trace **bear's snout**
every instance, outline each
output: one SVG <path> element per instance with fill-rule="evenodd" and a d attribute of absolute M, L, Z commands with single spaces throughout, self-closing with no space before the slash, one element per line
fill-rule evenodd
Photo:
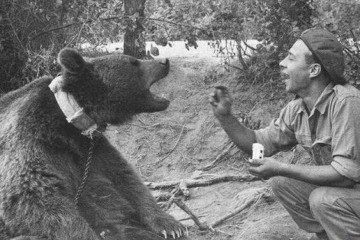
<path fill-rule="evenodd" d="M 168 68 L 170 65 L 170 63 L 168 58 L 161 58 L 163 59 L 159 59 L 160 63 L 166 65 Z"/>
<path fill-rule="evenodd" d="M 170 68 L 170 62 L 168 58 L 160 58 L 162 59 L 158 59 L 158 62 L 165 67 L 165 70 L 163 72 L 164 76 L 160 78 L 160 79 L 168 75 Z"/>
<path fill-rule="evenodd" d="M 160 59 L 153 60 L 143 61 L 140 67 L 141 70 L 145 79 L 145 87 L 146 89 L 150 89 L 151 85 L 163 78 L 167 76 L 170 70 L 170 63 L 169 59 L 165 58 L 158 58 Z"/>

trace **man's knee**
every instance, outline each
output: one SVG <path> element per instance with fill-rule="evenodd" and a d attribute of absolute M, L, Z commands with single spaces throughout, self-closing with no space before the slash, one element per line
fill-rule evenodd
<path fill-rule="evenodd" d="M 289 178 L 278 176 L 279 177 L 274 177 L 269 180 L 269 183 L 272 190 L 275 196 L 277 196 L 281 195 L 284 191 L 287 192 L 287 190 L 289 187 Z"/>
<path fill-rule="evenodd" d="M 309 197 L 309 203 L 311 211 L 316 215 L 320 214 L 328 209 L 333 205 L 337 198 L 329 191 L 329 188 L 325 187 L 321 187 L 314 189 L 311 193 Z"/>

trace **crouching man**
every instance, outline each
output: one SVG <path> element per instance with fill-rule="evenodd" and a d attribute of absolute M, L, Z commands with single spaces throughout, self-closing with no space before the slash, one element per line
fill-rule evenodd
<path fill-rule="evenodd" d="M 360 239 L 360 187 L 356 187 L 360 180 L 360 91 L 345 82 L 343 77 L 344 61 L 342 46 L 335 36 L 323 29 L 310 29 L 303 32 L 300 37 L 290 49 L 287 56 L 280 63 L 281 71 L 287 92 L 293 93 L 298 97 L 286 105 L 281 111 L 279 117 L 264 128 L 254 131 L 245 127 L 231 113 L 232 100 L 228 92 L 220 89 L 215 89 L 209 98 L 215 115 L 230 138 L 238 147 L 246 152 L 251 153 L 252 143 L 261 143 L 265 148 L 265 159 L 253 159 L 249 172 L 262 178 L 269 178 L 273 177 L 270 181 L 273 192 L 289 213 L 299 227 L 314 234 L 313 239 L 350 240 Z M 311 154 L 315 165 L 297 165 L 284 163 L 274 160 L 271 156 L 279 151 L 290 149 L 299 143 Z"/>

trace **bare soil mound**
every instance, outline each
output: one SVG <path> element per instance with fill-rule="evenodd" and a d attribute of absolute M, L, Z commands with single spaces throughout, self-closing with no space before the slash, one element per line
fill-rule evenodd
<path fill-rule="evenodd" d="M 132 122 L 120 127 L 110 126 L 106 133 L 108 138 L 133 165 L 145 182 L 155 182 L 193 180 L 199 181 L 221 176 L 248 175 L 247 169 L 250 165 L 245 161 L 249 157 L 232 145 L 227 136 L 214 117 L 207 99 L 214 86 L 223 85 L 229 88 L 234 99 L 233 113 L 238 116 L 245 114 L 256 120 L 261 120 L 261 126 L 267 125 L 271 119 L 275 117 L 279 110 L 290 98 L 275 96 L 265 84 L 259 86 L 248 83 L 242 83 L 237 80 L 236 71 L 226 71 L 215 59 L 191 57 L 174 57 L 170 59 L 172 67 L 169 76 L 153 86 L 152 91 L 158 94 L 166 94 L 171 101 L 170 107 L 164 112 L 138 115 Z M 202 223 L 210 225 L 227 215 L 234 212 L 245 205 L 244 209 L 216 226 L 214 231 L 201 231 L 191 218 L 175 204 L 167 210 L 189 228 L 190 239 L 198 240 L 213 239 L 239 239 L 253 240 L 257 239 L 282 240 L 287 239 L 298 240 L 307 239 L 309 234 L 299 229 L 281 205 L 271 197 L 266 198 L 258 196 L 268 188 L 267 181 L 255 180 L 257 181 L 232 181 L 190 188 L 190 197 L 183 201 L 186 205 L 199 219 Z M 303 157 L 303 153 L 297 150 L 294 152 L 282 153 L 275 156 L 282 161 L 288 161 Z M 209 165 L 217 159 L 216 163 L 206 170 Z M 250 204 L 246 205 L 250 200 L 254 200 Z M 159 194 L 158 190 L 153 194 Z"/>

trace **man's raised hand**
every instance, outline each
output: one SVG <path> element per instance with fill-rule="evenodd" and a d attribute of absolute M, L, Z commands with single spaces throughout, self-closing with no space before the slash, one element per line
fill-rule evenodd
<path fill-rule="evenodd" d="M 211 93 L 209 97 L 209 101 L 212 106 L 213 111 L 215 116 L 218 117 L 229 115 L 231 114 L 231 111 L 232 99 L 227 88 L 223 86 L 217 86 L 212 93 Z"/>

